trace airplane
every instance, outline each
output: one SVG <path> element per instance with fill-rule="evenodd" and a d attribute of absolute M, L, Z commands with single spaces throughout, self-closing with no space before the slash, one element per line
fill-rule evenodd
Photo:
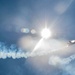
<path fill-rule="evenodd" d="M 74 45 L 75 44 L 75 40 L 71 40 L 66 44 L 69 46 Z"/>

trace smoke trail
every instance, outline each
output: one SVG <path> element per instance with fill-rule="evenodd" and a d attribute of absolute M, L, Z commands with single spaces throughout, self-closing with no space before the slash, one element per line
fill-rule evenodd
<path fill-rule="evenodd" d="M 54 56 L 50 57 L 49 62 L 50 65 L 57 66 L 62 69 L 62 70 L 67 72 L 67 73 L 71 75 L 75 75 L 75 67 L 72 66 L 70 62 L 74 60 L 75 60 L 75 54 L 73 55 L 72 55 L 66 58 L 61 58 L 58 56 Z"/>
<path fill-rule="evenodd" d="M 66 58 L 61 58 L 57 56 L 54 56 L 50 57 L 49 64 L 51 64 L 56 65 L 57 63 L 61 64 L 65 64 L 63 65 L 68 64 L 72 61 L 75 60 L 75 54 L 73 55 L 72 55 Z"/>
<path fill-rule="evenodd" d="M 40 51 L 36 52 L 38 51 L 32 52 L 34 51 L 30 52 L 26 52 L 20 49 L 21 48 L 16 48 L 15 45 L 11 45 L 8 49 L 5 44 L 0 42 L 0 58 L 6 59 L 7 58 L 14 58 L 12 59 L 21 58 L 25 58 L 29 57 L 40 56 L 49 54 L 53 52 L 55 52 L 62 49 L 66 48 L 67 46 L 64 47 L 59 49 L 51 50 L 46 51 L 42 50 L 44 51 Z"/>
<path fill-rule="evenodd" d="M 30 57 L 39 56 L 46 55 L 54 51 L 49 51 L 45 52 L 46 51 L 33 53 L 29 52 L 25 52 L 19 51 L 18 52 L 14 51 L 0 51 L 0 58 L 4 58 L 2 59 L 9 58 L 14 58 L 12 59 L 21 58 L 25 58 Z M 53 50 L 55 51 L 57 50 Z"/>

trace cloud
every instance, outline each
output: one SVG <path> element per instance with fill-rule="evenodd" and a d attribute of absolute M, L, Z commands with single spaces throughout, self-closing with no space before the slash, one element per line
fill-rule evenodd
<path fill-rule="evenodd" d="M 55 66 L 56 66 L 63 70 L 64 72 L 62 73 L 67 72 L 68 74 L 75 75 L 75 69 L 71 63 L 74 59 L 75 61 L 75 55 L 72 55 L 66 58 L 61 58 L 58 56 L 51 56 L 49 60 L 49 64 Z"/>

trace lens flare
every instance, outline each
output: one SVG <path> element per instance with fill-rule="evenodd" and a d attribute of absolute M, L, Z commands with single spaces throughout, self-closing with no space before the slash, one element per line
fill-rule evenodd
<path fill-rule="evenodd" d="M 51 32 L 48 28 L 44 28 L 41 33 L 41 36 L 46 39 L 50 37 L 51 37 Z"/>

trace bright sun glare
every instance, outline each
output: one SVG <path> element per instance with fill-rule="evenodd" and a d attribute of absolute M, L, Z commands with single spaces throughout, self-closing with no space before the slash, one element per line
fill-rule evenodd
<path fill-rule="evenodd" d="M 51 32 L 48 28 L 44 28 L 41 33 L 41 36 L 46 39 L 50 37 L 51 36 Z"/>

